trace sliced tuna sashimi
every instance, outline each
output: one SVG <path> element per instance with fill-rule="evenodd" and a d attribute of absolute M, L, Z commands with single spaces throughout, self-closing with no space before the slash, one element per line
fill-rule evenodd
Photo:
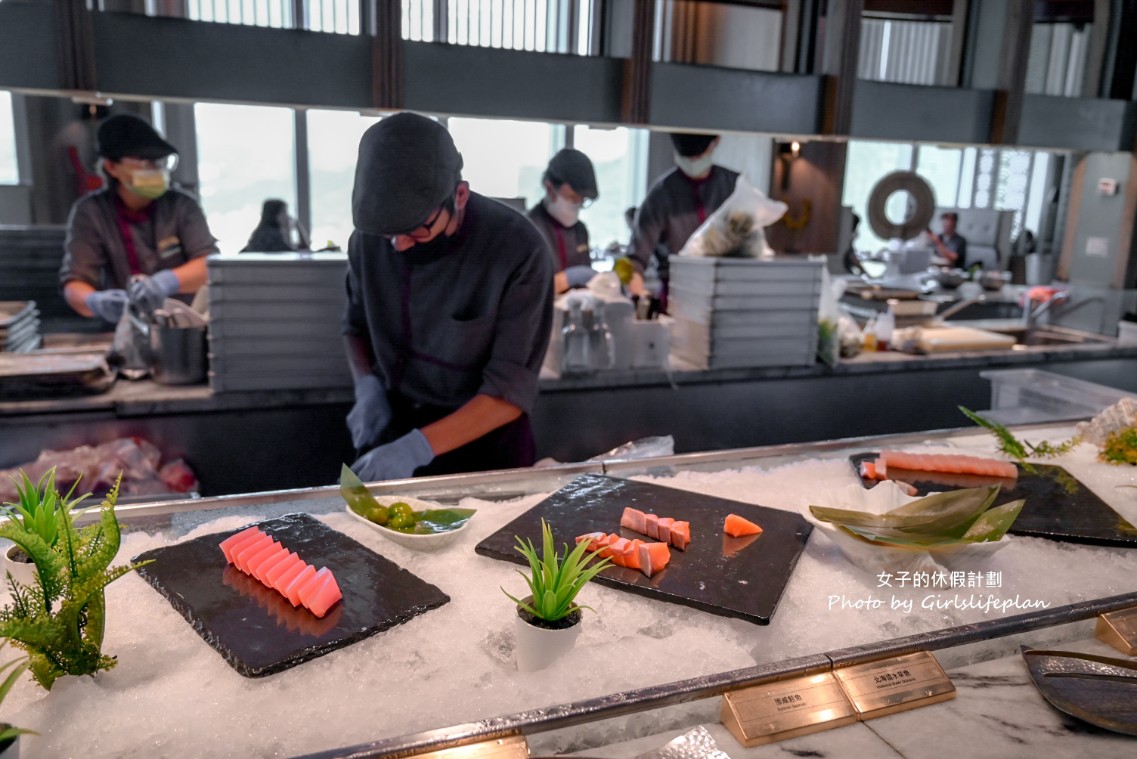
<path fill-rule="evenodd" d="M 621 527 L 646 535 L 646 516 L 644 512 L 630 507 L 625 507 L 620 523 Z"/>
<path fill-rule="evenodd" d="M 258 580 L 268 587 L 273 587 L 268 579 L 268 572 L 288 558 L 289 554 L 288 550 L 278 544 L 278 551 L 274 554 L 266 558 L 257 568 L 254 575 Z"/>
<path fill-rule="evenodd" d="M 262 533 L 258 527 L 252 526 L 233 535 L 220 543 L 220 547 L 227 561 L 233 563 L 232 552 L 234 548 Z"/>
<path fill-rule="evenodd" d="M 326 567 L 322 567 L 304 587 L 300 589 L 301 602 L 306 608 L 318 617 L 323 617 L 331 606 L 342 597 L 333 575 Z"/>
<path fill-rule="evenodd" d="M 667 544 L 659 542 L 641 544 L 639 548 L 640 569 L 646 576 L 650 577 L 666 568 L 670 560 L 670 552 Z"/>
<path fill-rule="evenodd" d="M 284 557 L 271 568 L 265 572 L 265 583 L 275 589 L 277 586 L 277 580 L 298 563 L 302 563 L 298 556 L 294 552 L 286 551 Z"/>
<path fill-rule="evenodd" d="M 285 589 L 281 591 L 288 599 L 291 604 L 295 607 L 300 605 L 301 601 L 299 593 L 300 588 L 310 580 L 316 574 L 316 569 L 310 565 L 305 565 L 304 569 L 293 579 Z"/>
<path fill-rule="evenodd" d="M 246 567 L 245 571 L 252 576 L 257 577 L 257 573 L 262 563 L 276 555 L 279 551 L 283 550 L 281 546 L 273 540 L 270 540 L 270 544 L 266 545 L 246 559 Z"/>
<path fill-rule="evenodd" d="M 323 582 L 323 579 L 328 573 L 325 567 L 303 580 L 296 588 L 295 592 L 300 605 L 306 606 L 304 602 L 305 597 Z"/>
<path fill-rule="evenodd" d="M 670 526 L 670 543 L 679 550 L 685 551 L 690 542 L 690 524 L 686 521 L 675 521 Z"/>
<path fill-rule="evenodd" d="M 309 565 L 297 557 L 297 561 L 286 570 L 279 575 L 275 581 L 273 587 L 283 595 L 287 595 L 286 591 L 289 586 L 303 571 Z"/>
<path fill-rule="evenodd" d="M 248 573 L 247 564 L 249 558 L 260 551 L 266 546 L 272 544 L 273 540 L 269 535 L 264 534 L 259 538 L 244 546 L 234 553 L 234 565 L 242 571 Z"/>
<path fill-rule="evenodd" d="M 724 532 L 733 537 L 739 537 L 758 534 L 762 532 L 762 528 L 758 525 L 736 514 L 730 514 L 725 518 L 724 525 Z"/>
<path fill-rule="evenodd" d="M 950 454 L 915 454 L 896 451 L 882 451 L 880 455 L 888 467 L 920 471 L 935 471 L 1012 478 L 1017 478 L 1018 470 L 1014 463 L 980 457 Z"/>

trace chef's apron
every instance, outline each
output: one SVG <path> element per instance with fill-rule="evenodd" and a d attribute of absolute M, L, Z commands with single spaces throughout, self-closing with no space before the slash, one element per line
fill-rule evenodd
<path fill-rule="evenodd" d="M 439 455 L 429 465 L 415 469 L 414 476 L 428 476 L 533 466 L 536 460 L 536 448 L 530 420 L 526 413 L 518 418 L 455 450 Z M 455 409 L 414 403 L 400 393 L 392 392 L 388 395 L 393 415 L 381 442 L 390 442 L 412 431 L 423 427 L 453 413 Z"/>

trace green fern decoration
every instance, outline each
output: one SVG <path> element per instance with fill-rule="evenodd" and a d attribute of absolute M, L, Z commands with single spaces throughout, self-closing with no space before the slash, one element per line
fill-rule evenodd
<path fill-rule="evenodd" d="M 985 418 L 965 407 L 959 406 L 960 411 L 972 421 L 991 432 L 996 437 L 1000 451 L 1019 462 L 1025 470 L 1032 473 L 1036 471 L 1025 459 L 1030 458 L 1054 458 L 1066 454 L 1080 442 L 1080 438 L 1075 436 L 1056 445 L 1044 440 L 1036 444 L 1017 438 L 1003 425 Z"/>
<path fill-rule="evenodd" d="M 9 576 L 8 581 L 12 603 L 0 610 L 0 636 L 29 653 L 29 669 L 37 683 L 49 691 L 55 680 L 64 675 L 91 675 L 114 666 L 116 659 L 101 653 L 105 624 L 105 587 L 143 564 L 109 567 L 120 546 L 120 527 L 114 512 L 121 481 L 121 474 L 99 508 L 99 519 L 91 524 L 76 528 L 72 511 L 86 496 L 71 500 L 71 493 L 64 497 L 54 490 L 54 474 L 35 485 L 25 476 L 20 490 L 21 502 L 54 503 L 55 542 L 49 543 L 40 532 L 29 529 L 25 521 L 13 517 L 0 526 L 0 537 L 13 541 L 31 557 L 38 571 L 35 586 L 24 586 Z M 26 491 L 30 486 L 36 490 L 34 497 Z"/>

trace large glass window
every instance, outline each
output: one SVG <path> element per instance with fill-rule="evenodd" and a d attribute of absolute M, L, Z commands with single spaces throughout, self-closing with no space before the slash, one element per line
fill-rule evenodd
<path fill-rule="evenodd" d="M 623 245 L 628 243 L 631 234 L 624 217 L 627 208 L 636 205 L 645 193 L 645 154 L 646 132 L 622 127 L 607 129 L 583 126 L 576 126 L 573 133 L 574 147 L 589 156 L 594 166 L 599 194 L 597 201 L 582 212 L 582 220 L 588 228 L 592 246 L 604 248 L 613 242 Z"/>
<path fill-rule="evenodd" d="M 913 162 L 913 148 L 911 144 L 858 141 L 850 141 L 848 145 L 843 196 L 843 204 L 852 207 L 862 221 L 857 230 L 856 247 L 861 250 L 874 250 L 884 246 L 886 241 L 876 236 L 868 222 L 867 211 L 869 196 L 876 183 L 886 175 L 898 170 L 910 170 Z M 894 193 L 886 210 L 888 218 L 904 218 L 905 193 Z M 899 208 L 893 208 L 894 203 L 900 204 Z"/>
<path fill-rule="evenodd" d="M 550 157 L 562 144 L 557 127 L 547 123 L 465 118 L 450 118 L 446 124 L 464 161 L 463 176 L 470 183 L 471 189 L 481 194 L 501 198 L 522 198 L 527 209 L 539 201 L 544 193 L 541 178 Z"/>
<path fill-rule="evenodd" d="M 7 184 L 15 184 L 19 181 L 16 153 L 14 119 L 10 92 L 0 90 L 0 183 Z"/>
<path fill-rule="evenodd" d="M 233 253 L 240 250 L 259 221 L 262 204 L 267 198 L 280 198 L 289 204 L 290 213 L 295 214 L 296 205 L 293 113 L 291 109 L 272 107 L 212 104 L 197 104 L 195 108 L 201 201 L 212 232 L 219 240 L 220 252 Z"/>
<path fill-rule="evenodd" d="M 366 129 L 379 120 L 374 117 L 365 117 L 355 112 L 312 110 L 307 112 L 308 144 L 311 196 L 311 241 L 313 249 L 319 249 L 332 242 L 346 251 L 348 240 L 354 228 L 351 207 L 351 199 L 360 138 Z"/>

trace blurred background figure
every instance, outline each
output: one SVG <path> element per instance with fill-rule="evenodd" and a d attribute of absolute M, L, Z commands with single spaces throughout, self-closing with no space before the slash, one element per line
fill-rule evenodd
<path fill-rule="evenodd" d="M 283 252 L 309 249 L 309 242 L 301 225 L 289 215 L 287 203 L 279 199 L 266 199 L 263 204 L 260 221 L 250 236 L 247 245 L 239 252 Z M 293 230 L 296 234 L 294 239 Z"/>
<path fill-rule="evenodd" d="M 566 148 L 557 152 L 549 162 L 542 179 L 545 190 L 545 197 L 527 213 L 528 217 L 542 234 L 553 255 L 555 292 L 559 294 L 571 288 L 586 286 L 595 273 L 591 266 L 590 244 L 587 227 L 579 220 L 580 211 L 598 197 L 597 183 L 592 162 L 582 151 Z"/>

